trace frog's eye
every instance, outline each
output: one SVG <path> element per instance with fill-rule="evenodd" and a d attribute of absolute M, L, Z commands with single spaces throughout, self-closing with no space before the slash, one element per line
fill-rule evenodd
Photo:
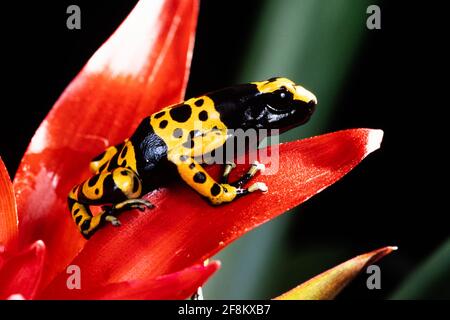
<path fill-rule="evenodd" d="M 291 108 L 292 100 L 293 97 L 291 92 L 288 91 L 286 87 L 281 87 L 269 95 L 267 97 L 267 103 L 270 107 L 272 109 L 278 111 L 285 111 Z"/>
<path fill-rule="evenodd" d="M 289 95 L 290 93 L 285 86 L 281 86 L 279 90 L 277 90 L 278 97 L 282 100 L 287 100 L 288 97 L 289 99 Z"/>
<path fill-rule="evenodd" d="M 279 97 L 283 99 L 286 97 L 287 90 L 285 86 L 283 86 L 278 90 L 279 94 Z"/>

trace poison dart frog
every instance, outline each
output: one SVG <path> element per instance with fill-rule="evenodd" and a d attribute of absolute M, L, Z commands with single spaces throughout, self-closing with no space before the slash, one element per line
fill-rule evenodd
<path fill-rule="evenodd" d="M 286 78 L 272 78 L 268 80 L 233 86 L 209 93 L 163 109 L 144 119 L 131 137 L 116 145 L 108 148 L 90 163 L 90 168 L 94 175 L 72 189 L 68 197 L 68 205 L 73 219 L 84 237 L 88 238 L 103 224 L 108 222 L 115 226 L 121 225 L 116 215 L 123 211 L 135 208 L 142 210 L 153 207 L 151 203 L 140 198 L 145 191 L 150 191 L 155 180 L 165 179 L 164 168 L 172 167 L 187 184 L 214 205 L 230 202 L 242 196 L 257 191 L 267 192 L 266 184 L 256 182 L 247 188 L 243 187 L 259 171 L 263 169 L 262 165 L 255 162 L 244 176 L 232 183 L 228 183 L 228 176 L 234 167 L 233 163 L 226 163 L 221 180 L 217 182 L 207 173 L 194 155 L 207 154 L 223 146 L 233 135 L 233 129 L 278 129 L 282 132 L 307 122 L 314 111 L 317 101 L 316 97 L 309 91 Z M 94 216 L 90 209 L 91 205 L 102 205 L 102 211 Z"/>

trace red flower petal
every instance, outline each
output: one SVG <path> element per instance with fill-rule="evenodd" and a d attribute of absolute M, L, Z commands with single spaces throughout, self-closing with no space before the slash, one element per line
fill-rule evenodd
<path fill-rule="evenodd" d="M 42 241 L 38 240 L 27 249 L 19 254 L 6 258 L 0 271 L 0 299 L 5 299 L 13 295 L 19 294 L 26 299 L 31 299 L 34 297 L 40 281 L 43 269 L 45 253 L 45 246 Z"/>
<path fill-rule="evenodd" d="M 0 244 L 0 270 L 1 272 L 1 268 L 2 268 L 5 261 L 6 260 L 5 253 L 6 250 L 4 246 Z"/>
<path fill-rule="evenodd" d="M 45 292 L 41 299 L 96 299 L 127 300 L 131 299 L 136 300 L 154 300 L 177 299 L 185 299 L 191 296 L 195 293 L 198 287 L 203 285 L 210 276 L 220 268 L 220 262 L 214 261 L 205 266 L 201 265 L 192 266 L 181 271 L 166 275 L 146 281 L 136 280 L 110 284 L 106 286 L 86 292 L 83 288 L 80 290 L 66 290 L 56 293 L 51 291 L 49 296 Z"/>
<path fill-rule="evenodd" d="M 359 274 L 370 265 L 376 262 L 393 251 L 397 249 L 397 247 L 384 247 L 358 256 L 322 273 L 315 277 L 289 291 L 274 299 L 277 300 L 328 300 L 333 299 Z"/>
<path fill-rule="evenodd" d="M 157 207 L 144 213 L 136 211 L 124 212 L 120 217 L 122 224 L 121 228 L 105 227 L 92 237 L 81 252 L 72 263 L 78 265 L 84 270 L 83 279 L 87 285 L 101 285 L 134 279 L 148 279 L 179 270 L 203 261 L 243 234 L 306 200 L 338 180 L 353 168 L 368 154 L 378 148 L 382 138 L 382 130 L 355 129 L 337 132 L 281 145 L 279 149 L 279 170 L 276 174 L 260 176 L 257 180 L 265 182 L 269 188 L 268 194 L 252 194 L 229 204 L 218 207 L 211 206 L 197 194 L 183 183 L 178 181 L 168 188 L 156 191 L 146 197 Z M 61 274 L 51 285 L 51 290 L 58 291 L 65 282 L 65 275 Z"/>
<path fill-rule="evenodd" d="M 1 158 L 0 159 L 0 245 L 6 246 L 12 240 L 17 236 L 18 223 L 15 198 L 11 181 L 6 168 Z"/>
<path fill-rule="evenodd" d="M 72 259 L 85 244 L 71 221 L 66 204 L 66 198 L 70 188 L 86 176 L 90 160 L 107 146 L 118 142 L 129 136 L 143 117 L 164 106 L 175 103 L 182 99 L 186 85 L 192 52 L 198 7 L 198 0 L 142 0 L 111 38 L 100 48 L 61 96 L 34 136 L 14 180 L 19 212 L 21 242 L 25 245 L 37 239 L 43 239 L 49 249 L 44 282 L 45 284 Z"/>

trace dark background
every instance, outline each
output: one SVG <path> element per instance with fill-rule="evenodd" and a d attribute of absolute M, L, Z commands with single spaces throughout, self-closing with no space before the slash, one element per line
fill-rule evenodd
<path fill-rule="evenodd" d="M 444 53 L 438 45 L 443 41 L 448 41 L 448 35 L 443 36 L 438 1 L 415 4 L 409 1 L 386 1 L 379 3 L 383 11 L 382 30 L 368 33 L 349 71 L 328 131 L 357 127 L 381 128 L 386 132 L 382 148 L 367 159 L 344 179 L 304 204 L 287 231 L 287 243 L 294 251 L 298 243 L 344 243 L 351 252 L 359 253 L 386 245 L 398 245 L 400 250 L 383 262 L 383 291 L 367 291 L 364 277 L 359 278 L 339 298 L 386 298 L 449 236 L 449 226 L 445 218 L 449 210 L 440 203 L 445 199 L 444 188 L 435 181 L 446 182 L 444 165 L 448 158 L 444 152 L 449 143 L 444 138 L 446 126 L 441 124 L 449 103 L 445 100 L 438 101 L 439 94 L 449 82 L 442 73 Z M 2 122 L 0 128 L 0 153 L 12 177 L 34 132 L 62 91 L 88 59 L 115 29 L 133 7 L 136 1 L 84 1 L 30 2 L 2 4 L 2 50 L 4 54 L 2 66 Z M 258 2 L 252 1 L 231 2 L 206 0 L 202 2 L 192 68 L 187 97 L 232 84 L 239 66 L 236 62 L 246 49 L 247 40 L 251 37 L 254 26 L 250 23 L 258 14 Z M 82 9 L 82 30 L 70 32 L 66 27 L 66 9 L 69 4 L 78 4 Z M 279 279 L 279 287 L 286 289 L 293 285 L 290 281 Z"/>

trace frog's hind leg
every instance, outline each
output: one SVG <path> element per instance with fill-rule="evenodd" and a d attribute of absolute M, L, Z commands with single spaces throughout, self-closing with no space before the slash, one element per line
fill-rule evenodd
<path fill-rule="evenodd" d="M 83 235 L 88 238 L 97 230 L 102 223 L 109 222 L 116 226 L 121 225 L 115 215 L 123 211 L 136 208 L 142 210 L 153 207 L 148 201 L 139 198 L 142 192 L 142 182 L 135 172 L 127 168 L 117 168 L 110 172 L 105 172 L 95 175 L 73 188 L 68 197 L 68 204 L 74 221 Z M 90 205 L 103 205 L 103 211 L 97 215 L 93 216 L 89 208 Z"/>
<path fill-rule="evenodd" d="M 96 230 L 103 221 L 104 216 L 101 214 L 94 216 L 91 211 L 89 205 L 79 202 L 78 197 L 78 193 L 81 185 L 76 185 L 69 194 L 68 199 L 68 206 L 72 216 L 73 220 L 84 237 L 88 239 L 95 229 Z"/>

